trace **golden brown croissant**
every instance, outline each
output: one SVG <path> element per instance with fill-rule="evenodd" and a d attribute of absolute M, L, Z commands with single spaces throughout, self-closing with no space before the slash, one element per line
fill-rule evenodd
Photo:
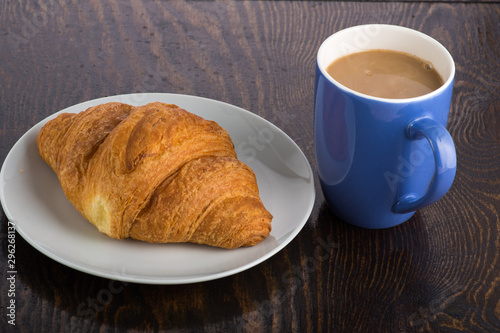
<path fill-rule="evenodd" d="M 57 174 L 63 190 L 69 200 L 83 216 L 105 234 L 117 239 L 130 238 L 156 243 L 177 242 L 191 242 L 227 248 L 256 245 L 270 234 L 272 216 L 265 208 L 260 198 L 255 175 L 249 167 L 237 159 L 233 144 L 227 132 L 215 122 L 206 120 L 174 105 L 157 102 L 138 107 L 120 103 L 110 103 L 98 105 L 78 114 L 63 113 L 46 124 L 41 130 L 37 138 L 38 149 L 41 156 Z"/>

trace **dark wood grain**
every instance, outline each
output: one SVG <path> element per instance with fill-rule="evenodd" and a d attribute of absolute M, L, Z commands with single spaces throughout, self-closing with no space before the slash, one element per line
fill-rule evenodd
<path fill-rule="evenodd" d="M 202 96 L 238 105 L 275 123 L 295 140 L 315 168 L 313 133 L 313 87 L 315 56 L 321 41 L 339 29 L 363 23 L 391 23 L 417 29 L 439 40 L 453 54 L 457 69 L 454 93 L 448 128 L 456 144 L 459 165 L 454 185 L 441 201 L 418 212 L 409 222 L 392 229 L 373 231 L 356 228 L 342 222 L 329 212 L 319 190 L 312 215 L 301 233 L 286 248 L 262 264 L 234 276 L 198 284 L 170 286 L 142 285 L 109 280 L 81 273 L 45 257 L 17 235 L 16 242 L 16 327 L 7 324 L 7 217 L 0 212 L 1 281 L 0 286 L 0 327 L 13 331 L 30 332 L 178 331 L 183 332 L 435 332 L 500 332 L 500 79 L 500 7 L 498 3 L 424 2 L 227 2 L 97 1 L 47 0 L 43 1 L 4 1 L 0 3 L 0 160 L 4 160 L 14 143 L 32 126 L 54 112 L 83 101 L 103 96 L 136 92 L 169 92 Z"/>

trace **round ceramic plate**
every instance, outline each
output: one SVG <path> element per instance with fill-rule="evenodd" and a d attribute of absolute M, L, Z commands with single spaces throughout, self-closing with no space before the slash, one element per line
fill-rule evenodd
<path fill-rule="evenodd" d="M 225 277 L 242 271 L 261 263 L 282 249 L 300 232 L 310 215 L 315 199 L 314 179 L 310 165 L 300 149 L 283 131 L 264 119 L 243 109 L 221 102 L 193 96 L 159 93 L 149 93 L 112 96 L 89 101 L 65 109 L 43 120 L 27 132 L 14 146 L 4 161 L 0 175 L 0 199 L 7 218 L 15 224 L 17 232 L 34 247 L 47 256 L 69 267 L 98 276 L 122 281 L 153 284 L 175 284 L 199 282 Z M 141 105 L 156 101 L 175 104 L 206 119 L 213 120 L 227 130 L 233 141 L 239 158 L 253 169 L 257 177 L 261 198 L 264 204 L 274 217 L 270 236 L 256 246 L 229 250 L 194 244 L 151 244 L 130 239 L 116 240 L 101 233 L 81 216 L 66 198 L 55 174 L 39 155 L 36 144 L 36 138 L 42 126 L 62 112 L 78 113 L 92 106 L 112 101 L 117 101 L 133 105 Z"/>

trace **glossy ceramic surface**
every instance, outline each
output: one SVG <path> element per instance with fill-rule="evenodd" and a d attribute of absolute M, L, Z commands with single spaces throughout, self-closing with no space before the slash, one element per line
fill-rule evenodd
<path fill-rule="evenodd" d="M 401 27 L 386 25 L 364 25 L 343 30 L 331 36 L 320 47 L 317 58 L 315 89 L 315 112 L 314 129 L 317 166 L 322 189 L 329 207 L 342 219 L 357 226 L 376 229 L 395 226 L 409 219 L 415 211 L 435 202 L 448 191 L 454 179 L 456 168 L 456 156 L 453 141 L 446 128 L 450 106 L 454 75 L 453 59 L 444 47 L 433 39 L 416 31 Z M 387 99 L 373 97 L 356 92 L 340 84 L 327 74 L 325 69 L 334 59 L 351 53 L 370 49 L 388 49 L 410 53 L 431 62 L 446 82 L 442 87 L 426 95 L 409 99 Z"/>

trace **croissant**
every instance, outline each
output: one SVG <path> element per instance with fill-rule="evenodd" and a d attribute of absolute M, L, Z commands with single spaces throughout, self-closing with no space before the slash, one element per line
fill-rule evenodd
<path fill-rule="evenodd" d="M 271 230 L 272 215 L 265 208 L 260 198 L 255 174 L 247 165 L 237 159 L 232 140 L 226 131 L 215 122 L 206 120 L 175 105 L 157 102 L 137 107 L 121 103 L 113 102 L 92 107 L 78 114 L 62 113 L 44 125 L 37 137 L 37 144 L 40 155 L 57 175 L 64 193 L 78 211 L 101 232 L 117 239 L 131 238 L 152 243 L 170 243 L 187 242 L 211 245 L 228 249 L 255 245 L 267 237 Z"/>

